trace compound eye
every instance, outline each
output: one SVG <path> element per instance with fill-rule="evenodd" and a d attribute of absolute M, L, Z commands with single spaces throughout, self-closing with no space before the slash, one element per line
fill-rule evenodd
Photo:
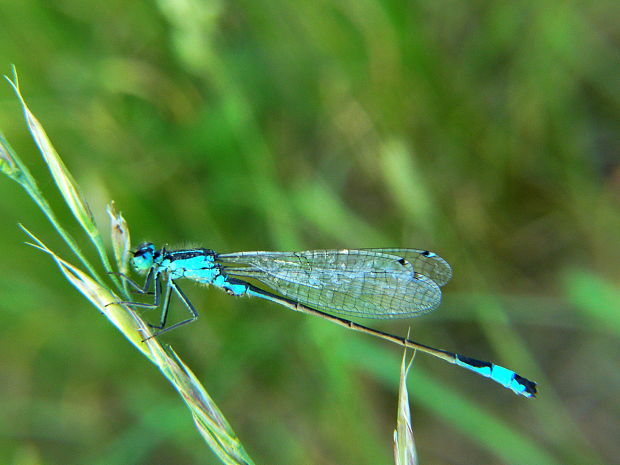
<path fill-rule="evenodd" d="M 147 255 L 153 255 L 155 251 L 155 246 L 151 243 L 142 243 L 134 253 L 134 258 L 136 258 Z"/>
<path fill-rule="evenodd" d="M 154 245 L 151 243 L 145 243 L 140 245 L 133 255 L 132 262 L 133 267 L 138 271 L 145 271 L 153 266 L 155 249 Z"/>

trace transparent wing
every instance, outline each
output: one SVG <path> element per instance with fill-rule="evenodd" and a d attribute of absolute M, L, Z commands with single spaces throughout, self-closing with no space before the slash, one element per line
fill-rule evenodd
<path fill-rule="evenodd" d="M 283 295 L 308 306 L 332 313 L 370 318 L 393 318 L 414 316 L 435 309 L 441 301 L 441 289 L 431 278 L 417 272 L 410 260 L 400 256 L 386 253 L 381 250 L 323 250 L 296 252 L 244 252 L 219 255 L 216 259 L 224 265 L 224 271 L 230 276 L 256 279 Z M 415 256 L 418 252 L 405 248 Z"/>
<path fill-rule="evenodd" d="M 349 255 L 358 254 L 358 256 L 345 262 L 345 266 L 355 266 L 364 261 L 373 260 L 379 266 L 385 262 L 377 260 L 380 255 L 390 255 L 388 267 L 394 258 L 403 258 L 411 264 L 411 270 L 424 275 L 432 280 L 440 287 L 444 286 L 452 278 L 452 270 L 449 264 L 440 256 L 432 252 L 419 249 L 393 248 L 382 248 L 380 249 L 322 250 L 298 252 L 242 252 L 219 255 L 220 260 L 227 263 L 248 264 L 255 264 L 259 261 L 291 261 L 291 257 L 310 256 L 318 262 L 330 261 L 328 257 L 341 255 L 347 251 Z M 316 263 L 320 267 L 322 263 Z"/>
<path fill-rule="evenodd" d="M 367 249 L 369 250 L 392 255 L 404 258 L 412 264 L 415 271 L 424 275 L 432 279 L 440 287 L 444 286 L 452 278 L 452 270 L 448 262 L 438 255 L 430 251 L 415 249 L 391 248 L 384 248 L 380 249 Z"/>

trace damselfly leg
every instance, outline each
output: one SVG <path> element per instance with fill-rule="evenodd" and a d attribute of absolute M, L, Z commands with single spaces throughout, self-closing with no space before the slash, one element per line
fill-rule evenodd
<path fill-rule="evenodd" d="M 198 318 L 198 313 L 189 299 L 175 282 L 169 276 L 166 283 L 166 289 L 162 305 L 161 298 L 162 292 L 161 273 L 156 275 L 151 268 L 143 286 L 141 286 L 123 273 L 116 273 L 125 281 L 137 292 L 141 294 L 149 294 L 151 285 L 154 282 L 154 299 L 152 303 L 148 303 L 132 301 L 121 301 L 112 303 L 107 305 L 118 304 L 127 305 L 132 307 L 151 308 L 161 308 L 160 324 L 158 325 L 147 323 L 151 328 L 159 330 L 144 340 L 155 337 L 163 333 L 192 322 Z M 191 314 L 191 317 L 167 327 L 166 324 L 171 299 L 172 289 L 176 292 L 183 304 L 187 307 Z"/>
<path fill-rule="evenodd" d="M 166 294 L 165 296 L 159 325 L 148 324 L 151 327 L 159 330 L 147 339 L 154 337 L 194 321 L 198 318 L 199 315 L 194 306 L 175 281 L 169 278 L 167 282 Z M 172 290 L 176 292 L 182 302 L 190 312 L 192 316 L 182 321 L 166 327 L 166 323 L 168 314 Z"/>

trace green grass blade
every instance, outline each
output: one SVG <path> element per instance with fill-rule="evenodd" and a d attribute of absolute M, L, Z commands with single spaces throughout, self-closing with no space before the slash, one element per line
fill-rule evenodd
<path fill-rule="evenodd" d="M 111 272 L 112 268 L 106 253 L 101 235 L 95 223 L 91 210 L 84 198 L 79 187 L 52 144 L 43 127 L 27 105 L 21 93 L 17 72 L 14 67 L 14 81 L 5 76 L 7 80 L 13 88 L 22 108 L 30 132 L 49 169 L 51 174 L 65 201 L 76 219 L 85 231 L 94 245 L 107 272 Z M 113 277 L 117 285 L 121 285 L 119 281 Z"/>
<path fill-rule="evenodd" d="M 74 239 L 59 222 L 56 215 L 47 201 L 41 192 L 36 181 L 26 166 L 0 132 L 0 170 L 23 187 L 28 194 L 48 219 L 52 225 L 70 248 L 76 255 L 84 266 L 86 267 L 93 278 L 101 280 L 94 268 L 86 258 Z"/>
<path fill-rule="evenodd" d="M 79 269 L 59 257 L 27 229 L 22 228 L 33 239 L 35 247 L 50 255 L 68 281 L 82 293 L 100 312 L 104 314 L 121 333 L 146 357 L 155 364 L 177 391 L 192 413 L 196 426 L 203 437 L 223 463 L 230 465 L 250 465 L 254 463 L 248 455 L 226 419 L 192 372 L 171 349 L 166 350 L 152 335 L 148 326 L 132 309 L 125 305 L 109 304 L 120 301 L 118 297 L 106 287 L 101 285 Z"/>

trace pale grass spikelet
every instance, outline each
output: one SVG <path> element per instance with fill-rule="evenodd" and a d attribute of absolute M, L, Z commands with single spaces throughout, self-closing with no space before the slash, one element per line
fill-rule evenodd
<path fill-rule="evenodd" d="M 407 352 L 405 349 L 401 364 L 398 404 L 397 425 L 394 431 L 394 456 L 396 465 L 417 465 L 418 463 L 413 434 L 406 379 L 410 368 L 411 368 L 415 355 L 415 351 L 409 363 L 406 363 L 406 358 Z"/>
<path fill-rule="evenodd" d="M 111 201 L 106 208 L 106 210 L 110 218 L 112 246 L 114 255 L 118 268 L 121 273 L 127 274 L 128 270 L 129 255 L 131 247 L 131 241 L 129 229 L 127 222 L 120 212 L 116 211 L 116 206 L 114 201 Z"/>

